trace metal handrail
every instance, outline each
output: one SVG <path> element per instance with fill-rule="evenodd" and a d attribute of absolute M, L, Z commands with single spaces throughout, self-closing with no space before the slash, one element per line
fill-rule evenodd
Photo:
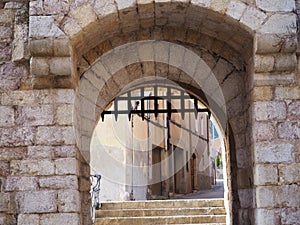
<path fill-rule="evenodd" d="M 96 219 L 96 210 L 100 209 L 101 206 L 99 198 L 100 190 L 100 185 L 101 175 L 99 174 L 93 174 L 95 175 L 90 175 L 91 182 L 92 186 L 90 194 L 91 194 L 91 202 L 92 200 L 91 209 L 91 216 L 92 224 L 94 224 Z M 93 187 L 93 182 L 96 178 L 96 182 L 94 186 Z"/>

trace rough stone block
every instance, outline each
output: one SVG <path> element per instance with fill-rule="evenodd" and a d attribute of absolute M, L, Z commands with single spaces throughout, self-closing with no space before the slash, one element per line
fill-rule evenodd
<path fill-rule="evenodd" d="M 295 160 L 295 156 L 294 147 L 293 145 L 289 143 L 272 141 L 273 142 L 261 142 L 255 143 L 254 148 L 254 158 L 256 163 L 283 163 L 294 162 Z"/>
<path fill-rule="evenodd" d="M 32 75 L 49 75 L 50 67 L 49 68 L 49 63 L 47 58 L 37 57 L 32 57 L 30 63 L 30 71 Z"/>
<path fill-rule="evenodd" d="M 283 208 L 281 212 L 281 224 L 295 225 L 299 223 L 300 219 L 300 212 L 299 208 Z"/>
<path fill-rule="evenodd" d="M 131 7 L 135 7 L 136 1 L 137 0 L 116 0 L 117 6 L 118 6 L 118 10 L 126 9 L 127 8 Z"/>
<path fill-rule="evenodd" d="M 55 147 L 54 152 L 55 159 L 56 158 L 75 158 L 77 154 L 77 150 L 78 151 L 75 146 L 57 146 L 59 147 Z"/>
<path fill-rule="evenodd" d="M 248 6 L 242 16 L 240 20 L 241 23 L 247 26 L 251 29 L 253 30 L 257 30 L 263 23 L 267 17 L 267 15 L 263 12 L 251 6 Z"/>
<path fill-rule="evenodd" d="M 263 140 L 270 140 L 274 138 L 275 136 L 275 128 L 272 122 L 255 122 L 253 125 L 253 131 L 255 139 L 256 140 L 262 141 Z"/>
<path fill-rule="evenodd" d="M 298 207 L 300 204 L 300 188 L 297 184 L 294 184 L 290 185 L 282 185 L 278 187 L 278 188 L 274 194 L 274 198 L 275 206 L 282 207 Z"/>
<path fill-rule="evenodd" d="M 258 102 L 255 102 L 254 105 L 254 116 L 257 121 L 277 120 L 281 120 L 286 118 L 286 114 L 287 114 L 286 110 L 286 106 L 284 102 L 274 101 L 262 101 Z"/>
<path fill-rule="evenodd" d="M 20 106 L 17 111 L 17 115 L 16 122 L 21 125 L 24 124 L 31 126 L 33 126 L 52 125 L 54 122 L 54 106 L 52 105 L 38 105 L 34 106 Z"/>
<path fill-rule="evenodd" d="M 288 0 L 284 1 L 280 0 L 256 0 L 256 5 L 261 9 L 265 11 L 274 12 L 282 11 L 283 12 L 290 12 L 294 10 L 295 8 L 295 1 L 293 0 Z"/>
<path fill-rule="evenodd" d="M 58 125 L 72 125 L 73 123 L 73 107 L 75 106 L 67 104 L 63 104 L 58 106 L 56 111 L 55 120 Z"/>
<path fill-rule="evenodd" d="M 275 88 L 275 98 L 280 100 L 284 100 L 286 99 L 291 100 L 295 99 L 296 100 L 300 99 L 300 87 L 286 87 L 280 86 Z"/>
<path fill-rule="evenodd" d="M 49 177 L 41 178 L 39 180 L 39 184 L 41 188 L 58 189 L 77 189 L 78 187 L 78 180 L 76 176 L 53 176 Z"/>
<path fill-rule="evenodd" d="M 39 224 L 39 215 L 37 214 L 19 214 L 18 217 L 18 225 L 30 225 L 37 224 L 35 225 Z"/>
<path fill-rule="evenodd" d="M 248 149 L 244 148 L 240 149 L 239 149 L 236 151 L 237 165 L 238 168 L 246 168 L 250 166 L 251 166 L 251 162 L 250 162 L 249 158 L 251 158 L 251 153 Z"/>
<path fill-rule="evenodd" d="M 276 71 L 290 71 L 292 72 L 296 70 L 297 66 L 297 58 L 295 54 L 284 54 L 286 55 L 281 54 L 276 56 L 275 57 L 275 67 Z"/>
<path fill-rule="evenodd" d="M 39 39 L 41 39 L 49 37 L 62 37 L 66 35 L 56 26 L 56 25 L 52 16 L 30 16 L 29 19 L 29 37 Z"/>
<path fill-rule="evenodd" d="M 11 173 L 14 175 L 20 175 L 18 174 L 26 175 L 24 174 L 31 175 L 53 175 L 54 173 L 54 163 L 50 160 L 45 159 L 43 160 L 15 160 L 11 161 L 11 166 L 10 164 L 11 169 Z"/>
<path fill-rule="evenodd" d="M 257 73 L 255 74 L 254 75 L 254 84 L 255 86 L 259 86 L 274 85 L 274 86 L 279 85 L 286 85 L 294 83 L 295 79 L 295 74 L 291 73 L 292 74 L 273 74 L 265 73 L 263 74 Z"/>
<path fill-rule="evenodd" d="M 295 164 L 291 164 L 285 165 L 286 164 L 279 165 L 279 173 L 280 183 L 289 184 L 295 183 L 299 183 L 300 181 L 300 164 L 298 163 L 293 163 Z"/>
<path fill-rule="evenodd" d="M 13 12 L 12 10 L 0 9 L 0 25 L 8 25 L 12 23 L 13 21 L 14 15 L 13 17 Z"/>
<path fill-rule="evenodd" d="M 230 0 L 211 0 L 210 7 L 212 10 L 220 13 L 223 14 L 226 12 L 229 1 Z"/>
<path fill-rule="evenodd" d="M 253 189 L 240 189 L 238 192 L 240 202 L 241 206 L 241 208 L 249 208 L 253 207 Z"/>
<path fill-rule="evenodd" d="M 65 1 L 49 0 L 44 0 L 43 9 L 44 7 L 44 13 L 49 15 L 62 14 L 67 14 L 69 12 L 69 8 L 70 4 L 69 1 Z"/>
<path fill-rule="evenodd" d="M 191 3 L 194 5 L 202 6 L 203 7 L 209 7 L 210 5 L 211 0 L 191 0 Z"/>
<path fill-rule="evenodd" d="M 26 191 L 37 190 L 38 188 L 38 179 L 35 177 L 16 176 L 9 176 L 6 181 L 5 191 Z"/>
<path fill-rule="evenodd" d="M 274 184 L 278 184 L 278 172 L 277 165 L 267 164 L 256 164 L 254 170 L 254 184 L 258 186 L 270 185 Z"/>
<path fill-rule="evenodd" d="M 59 175 L 72 174 L 78 174 L 78 163 L 76 159 L 74 158 L 61 158 L 63 159 L 59 159 L 55 160 L 55 167 L 56 165 L 55 173 Z"/>
<path fill-rule="evenodd" d="M 261 86 L 259 87 L 254 87 L 253 90 L 253 100 L 256 101 L 269 101 L 273 99 L 273 88 L 270 86 Z"/>
<path fill-rule="evenodd" d="M 270 16 L 270 17 L 259 30 L 262 33 L 281 34 L 292 34 L 297 32 L 296 20 L 296 16 L 294 13 L 286 14 L 278 14 L 280 13 Z"/>
<path fill-rule="evenodd" d="M 270 55 L 256 55 L 255 58 L 255 63 L 254 61 L 255 67 L 255 72 L 270 72 L 274 70 L 275 64 L 275 60 L 274 56 Z"/>
<path fill-rule="evenodd" d="M 285 121 L 287 122 L 280 123 L 278 126 L 278 137 L 284 139 L 300 139 L 300 122 L 298 121 L 293 122 L 289 121 Z"/>
<path fill-rule="evenodd" d="M 52 56 L 54 51 L 54 48 L 52 39 L 48 38 L 44 38 L 46 39 L 36 40 L 30 40 L 29 47 L 30 54 L 33 56 Z M 39 69 L 37 68 L 33 68 L 35 72 L 35 69 Z M 34 66 L 34 65 L 35 64 L 31 65 Z M 45 68 L 42 69 L 45 70 Z M 36 72 L 38 72 L 37 70 Z M 42 72 L 44 72 L 43 70 Z"/>
<path fill-rule="evenodd" d="M 10 194 L 8 193 L 0 193 L 0 212 L 5 212 L 9 211 L 10 205 Z"/>
<path fill-rule="evenodd" d="M 14 125 L 15 120 L 14 115 L 14 111 L 13 107 L 0 106 L 0 127 L 9 127 Z"/>
<path fill-rule="evenodd" d="M 27 155 L 27 151 L 26 147 L 22 148 L 16 147 L 12 148 L 0 148 L 0 160 L 7 161 L 22 159 L 26 157 Z"/>
<path fill-rule="evenodd" d="M 300 117 L 300 101 L 293 101 L 295 102 L 291 102 L 288 106 L 288 118 L 291 120 L 298 120 Z"/>
<path fill-rule="evenodd" d="M 28 157 L 32 159 L 49 159 L 53 158 L 54 153 L 53 152 L 53 148 L 49 146 L 29 146 L 28 149 Z"/>
<path fill-rule="evenodd" d="M 275 197 L 275 193 L 277 193 L 278 189 L 276 186 L 262 186 L 256 188 L 256 200 L 257 206 L 258 208 L 262 208 L 273 207 L 275 202 L 274 195 Z"/>
<path fill-rule="evenodd" d="M 70 64 L 71 66 L 70 60 L 71 62 L 70 57 L 54 57 L 56 58 L 51 58 L 50 62 L 49 60 L 50 68 L 50 73 L 56 75 L 70 75 L 71 73 L 71 69 Z"/>
<path fill-rule="evenodd" d="M 96 1 L 94 7 L 95 12 L 99 18 L 106 16 L 110 14 L 117 14 L 117 9 L 115 4 L 113 0 L 108 0 L 106 1 Z"/>
<path fill-rule="evenodd" d="M 25 146 L 32 145 L 34 142 L 35 137 L 36 133 L 36 129 L 33 127 L 24 127 L 18 128 L 20 127 L 16 128 L 0 128 L 0 147 L 12 147 Z"/>
<path fill-rule="evenodd" d="M 58 56 L 63 57 L 70 56 L 70 41 L 66 38 L 57 38 L 59 39 L 54 39 L 54 45 L 53 49 L 54 53 L 54 56 Z"/>
<path fill-rule="evenodd" d="M 247 7 L 247 5 L 242 2 L 235 0 L 231 1 L 230 1 L 228 6 L 226 14 L 231 17 L 237 20 L 241 20 L 240 19 L 244 12 Z"/>
<path fill-rule="evenodd" d="M 63 145 L 74 144 L 75 142 L 75 136 L 74 131 L 72 126 L 66 126 L 62 127 L 58 126 L 48 127 L 44 126 L 46 127 L 38 127 L 36 139 L 36 143 L 42 145 Z"/>
<path fill-rule="evenodd" d="M 16 195 L 15 200 L 17 203 L 18 208 L 18 212 L 23 213 L 45 213 L 56 212 L 57 208 L 57 195 L 56 191 L 55 191 L 41 190 L 43 191 L 19 192 Z"/>
<path fill-rule="evenodd" d="M 277 219 L 278 215 L 278 214 L 277 210 L 273 209 L 265 209 L 257 208 L 259 209 L 255 209 L 254 216 L 255 214 L 255 223 L 256 225 L 265 224 L 276 224 Z"/>
<path fill-rule="evenodd" d="M 90 25 L 96 21 L 97 21 L 97 16 L 93 10 L 92 6 L 91 6 L 88 4 L 80 7 L 71 12 L 72 17 L 74 18 L 81 27 L 81 28 L 85 28 Z"/>
<path fill-rule="evenodd" d="M 81 207 L 80 200 L 80 194 L 78 190 L 61 190 L 59 191 L 58 192 L 58 211 L 61 212 L 79 212 Z"/>
<path fill-rule="evenodd" d="M 56 213 L 54 214 L 47 214 L 41 215 L 40 220 L 40 225 L 54 225 L 61 224 L 62 221 L 65 221 L 66 224 L 79 225 L 80 225 L 80 218 L 79 214 L 75 213 Z"/>

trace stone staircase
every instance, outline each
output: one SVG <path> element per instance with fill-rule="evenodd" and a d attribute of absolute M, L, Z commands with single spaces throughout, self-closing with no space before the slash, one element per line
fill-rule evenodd
<path fill-rule="evenodd" d="M 226 214 L 223 199 L 201 200 L 192 200 L 161 200 L 145 201 L 123 202 L 112 202 L 102 203 L 101 209 L 97 211 L 96 217 L 97 217 L 95 225 L 131 225 L 176 224 L 187 224 L 226 225 Z"/>

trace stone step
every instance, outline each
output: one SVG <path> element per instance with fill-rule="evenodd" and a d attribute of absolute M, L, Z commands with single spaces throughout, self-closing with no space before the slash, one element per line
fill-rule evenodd
<path fill-rule="evenodd" d="M 189 207 L 187 208 L 209 207 L 223 207 L 224 205 L 224 200 L 222 199 L 200 199 L 202 200 L 196 199 L 185 199 L 183 200 L 162 200 L 140 201 L 136 201 L 114 202 L 105 202 L 101 204 L 101 209 L 103 210 L 116 209 L 140 209 L 147 208 L 145 209 L 158 208 L 184 208 Z"/>
<path fill-rule="evenodd" d="M 110 217 L 130 217 L 151 216 L 167 216 L 186 215 L 184 216 L 193 215 L 225 215 L 226 213 L 225 208 L 223 207 L 198 207 L 196 208 L 164 208 L 142 209 L 118 209 L 102 210 L 102 209 L 97 211 L 97 218 Z"/>
<path fill-rule="evenodd" d="M 163 216 L 141 217 L 113 217 L 97 218 L 95 224 L 98 225 L 109 225 L 113 224 L 124 225 L 143 225 L 164 224 L 179 224 L 177 223 L 184 224 L 209 224 L 209 225 L 221 223 L 222 224 L 226 223 L 226 216 L 224 215 L 192 215 L 188 216 Z"/>

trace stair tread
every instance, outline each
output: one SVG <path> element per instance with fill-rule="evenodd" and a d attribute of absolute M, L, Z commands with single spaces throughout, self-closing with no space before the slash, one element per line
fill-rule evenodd
<path fill-rule="evenodd" d="M 171 216 L 142 216 L 136 217 L 132 216 L 126 217 L 112 217 L 96 218 L 99 219 L 128 219 L 145 218 L 172 218 L 176 217 L 175 218 L 187 217 L 185 215 L 173 215 Z M 225 215 L 189 215 L 188 217 L 225 217 Z"/>

